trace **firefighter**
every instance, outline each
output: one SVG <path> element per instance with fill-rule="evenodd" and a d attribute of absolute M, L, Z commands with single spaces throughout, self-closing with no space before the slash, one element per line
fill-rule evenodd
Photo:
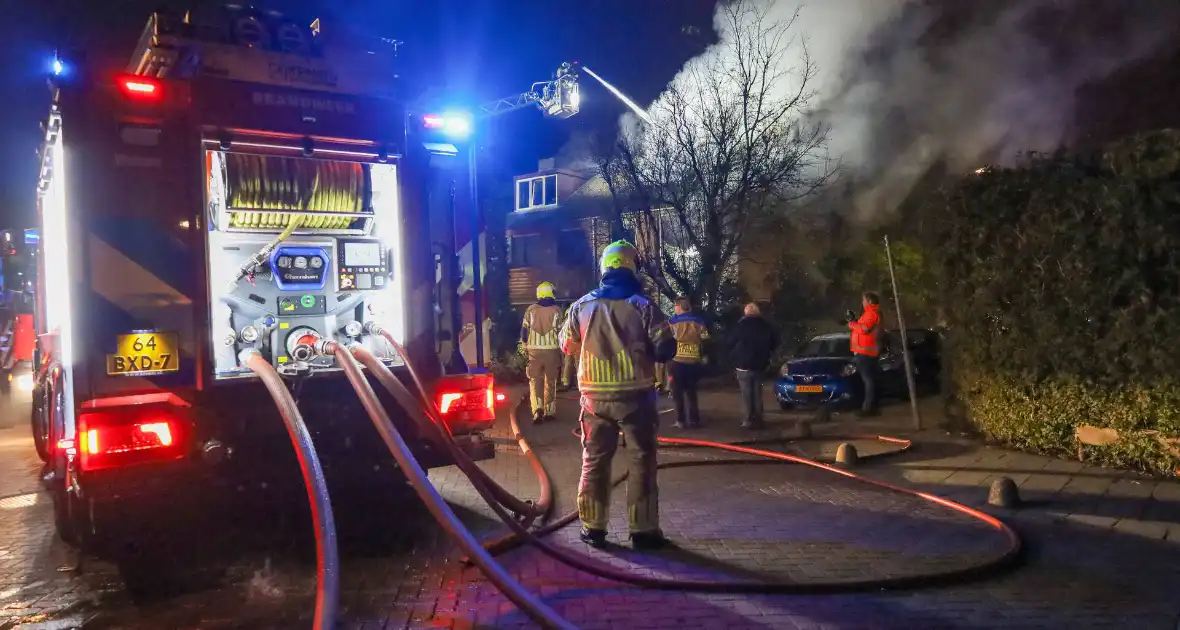
<path fill-rule="evenodd" d="M 553 419 L 556 411 L 556 387 L 561 375 L 563 360 L 558 338 L 561 309 L 556 304 L 554 286 L 548 282 L 542 282 L 536 289 L 537 302 L 527 308 L 522 321 L 521 339 L 525 346 L 528 358 L 526 372 L 529 381 L 531 406 L 534 424 Z"/>
<path fill-rule="evenodd" d="M 668 367 L 671 378 L 671 387 L 676 409 L 677 419 L 674 425 L 678 429 L 699 427 L 700 419 L 697 388 L 703 361 L 703 343 L 709 335 L 705 322 L 692 311 L 692 303 L 686 298 L 680 298 L 674 304 L 675 314 L 669 322 L 677 345 L 675 357 Z"/>
<path fill-rule="evenodd" d="M 611 465 L 622 430 L 627 445 L 629 474 L 627 480 L 628 523 L 632 545 L 638 549 L 660 548 L 667 542 L 659 527 L 658 494 L 656 479 L 656 433 L 658 422 L 654 384 L 654 364 L 667 362 L 675 355 L 676 343 L 669 326 L 657 306 L 644 296 L 636 271 L 636 248 L 624 240 L 605 247 L 601 260 L 601 286 L 572 304 L 560 336 L 563 352 L 578 357 L 578 385 L 581 393 L 583 464 L 577 499 L 582 541 L 594 547 L 604 547 L 610 505 Z"/>
<path fill-rule="evenodd" d="M 664 363 L 656 363 L 655 368 L 655 387 L 658 395 L 671 395 L 671 389 L 668 364 Z"/>
<path fill-rule="evenodd" d="M 879 414 L 876 388 L 879 346 L 878 342 L 881 320 L 879 310 L 879 296 L 874 292 L 865 292 L 862 296 L 863 313 L 858 319 L 851 319 L 854 314 L 850 310 L 848 327 L 851 331 L 850 345 L 856 367 L 862 378 L 864 392 L 862 408 L 860 412 L 861 416 L 874 416 Z"/>

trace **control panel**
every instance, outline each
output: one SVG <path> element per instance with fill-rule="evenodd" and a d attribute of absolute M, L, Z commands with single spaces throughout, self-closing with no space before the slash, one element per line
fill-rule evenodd
<path fill-rule="evenodd" d="M 405 323 L 403 287 L 399 279 L 401 238 L 396 164 L 364 164 L 340 161 L 227 153 L 212 149 L 206 153 L 210 163 L 208 187 L 208 253 L 213 375 L 215 379 L 254 378 L 252 371 L 238 360 L 241 349 L 255 348 L 281 372 L 295 374 L 337 370 L 335 357 L 316 354 L 314 340 L 331 340 L 341 344 L 361 344 L 385 359 L 392 360 L 389 345 L 365 332 L 365 324 L 372 322 L 392 330 Z"/>
<path fill-rule="evenodd" d="M 389 271 L 387 251 L 380 241 L 373 239 L 339 239 L 337 243 L 338 271 L 338 290 L 343 291 L 383 289 L 389 284 Z"/>
<path fill-rule="evenodd" d="M 322 248 L 280 246 L 271 254 L 270 265 L 276 282 L 280 290 L 287 291 L 320 290 L 324 289 L 330 259 L 326 251 Z"/>

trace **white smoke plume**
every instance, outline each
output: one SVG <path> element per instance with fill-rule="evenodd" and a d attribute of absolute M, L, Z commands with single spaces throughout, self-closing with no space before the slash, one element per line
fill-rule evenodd
<path fill-rule="evenodd" d="M 1170 0 L 807 0 L 721 0 L 750 2 L 767 10 L 766 20 L 790 21 L 798 10 L 792 33 L 801 37 L 816 69 L 812 114 L 830 125 L 828 149 L 842 164 L 840 178 L 853 189 L 851 216 L 866 222 L 899 206 L 922 176 L 939 163 L 963 173 L 982 165 L 1009 162 L 1025 151 L 1053 151 L 1070 140 L 1078 89 L 1156 51 L 1180 35 L 1180 3 Z M 672 83 L 683 87 L 708 56 L 734 54 L 719 11 L 716 20 L 720 42 L 686 65 Z M 782 82 L 783 96 L 799 87 Z"/>

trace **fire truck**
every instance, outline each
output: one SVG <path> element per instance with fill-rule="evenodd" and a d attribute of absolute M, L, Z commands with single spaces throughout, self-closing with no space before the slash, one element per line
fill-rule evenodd
<path fill-rule="evenodd" d="M 476 460 L 495 453 L 485 434 L 494 421 L 494 385 L 486 373 L 446 374 L 439 339 L 458 339 L 459 330 L 448 330 L 458 280 L 455 228 L 465 222 L 454 201 L 465 198 L 467 117 L 410 109 L 398 95 L 395 41 L 368 41 L 314 22 L 231 6 L 180 15 L 152 14 L 127 67 L 114 71 L 57 61 L 40 156 L 37 351 L 32 428 L 47 443 L 44 481 L 53 498 L 56 530 L 64 541 L 120 561 L 126 578 L 151 554 L 144 541 L 212 518 L 204 532 L 215 532 L 238 505 L 305 500 L 290 442 L 267 391 L 238 355 L 256 348 L 288 382 L 299 403 L 330 483 L 355 496 L 383 496 L 378 488 L 401 477 L 333 359 L 307 351 L 316 339 L 364 345 L 408 383 L 407 359 L 422 373 L 452 433 Z M 451 464 L 442 450 L 425 439 L 392 400 L 382 399 L 424 469 Z M 389 331 L 407 349 L 405 358 L 373 330 Z M 209 552 L 193 539 L 193 554 Z"/>
<path fill-rule="evenodd" d="M 32 389 L 31 367 L 34 363 L 34 315 L 35 307 L 34 286 L 36 275 L 36 251 L 37 234 L 35 229 L 5 230 L 0 233 L 0 273 L 0 347 L 0 394 L 17 394 L 22 400 Z M 43 442 L 37 441 L 38 452 L 44 452 Z"/>

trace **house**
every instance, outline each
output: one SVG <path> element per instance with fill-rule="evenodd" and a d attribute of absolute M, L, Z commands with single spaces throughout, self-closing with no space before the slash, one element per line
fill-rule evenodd
<path fill-rule="evenodd" d="M 536 172 L 514 177 L 514 208 L 506 218 L 505 229 L 508 240 L 508 290 L 510 302 L 521 311 L 535 301 L 535 287 L 544 280 L 554 284 L 558 302 L 569 304 L 597 286 L 599 277 L 598 259 L 602 249 L 617 237 L 611 231 L 617 219 L 615 204 L 605 180 L 590 166 L 562 168 L 550 157 L 540 161 Z M 664 251 L 680 256 L 693 256 L 689 247 L 677 247 L 681 230 L 669 209 L 655 209 L 650 212 L 623 212 L 622 225 L 642 254 Z M 767 271 L 760 267 L 741 271 L 741 278 L 762 289 Z M 671 305 L 664 295 L 657 298 L 665 312 L 671 312 Z M 651 284 L 648 295 L 658 296 Z"/>
<path fill-rule="evenodd" d="M 596 287 L 598 279 L 597 257 L 600 251 L 610 242 L 612 203 L 606 183 L 589 168 L 558 168 L 553 157 L 540 161 L 536 172 L 514 177 L 514 207 L 505 222 L 508 241 L 508 290 L 511 303 L 522 310 L 536 299 L 535 290 L 538 284 L 547 281 L 554 284 L 558 302 L 569 303 Z"/>

